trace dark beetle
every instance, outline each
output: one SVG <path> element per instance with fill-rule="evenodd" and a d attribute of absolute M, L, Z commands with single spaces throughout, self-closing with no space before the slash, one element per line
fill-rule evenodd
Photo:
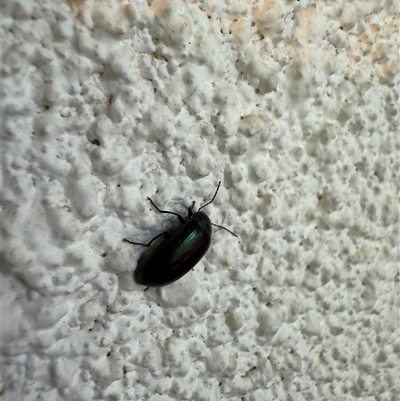
<path fill-rule="evenodd" d="M 193 213 L 193 209 L 195 202 L 188 209 L 188 217 L 186 220 L 180 215 L 173 212 L 160 210 L 149 197 L 148 198 L 153 206 L 161 213 L 173 214 L 178 217 L 180 224 L 172 233 L 164 232 L 156 236 L 147 244 L 138 243 L 125 239 L 122 240 L 129 243 L 148 247 L 159 237 L 164 236 L 164 241 L 159 244 L 154 250 L 140 260 L 134 274 L 135 281 L 140 284 L 150 287 L 160 287 L 174 282 L 186 274 L 199 262 L 209 249 L 211 242 L 212 230 L 211 225 L 224 229 L 235 236 L 238 236 L 224 227 L 212 223 L 207 215 L 200 210 L 213 202 L 216 196 L 221 183 L 220 181 L 211 201 L 200 207 L 198 211 Z"/>

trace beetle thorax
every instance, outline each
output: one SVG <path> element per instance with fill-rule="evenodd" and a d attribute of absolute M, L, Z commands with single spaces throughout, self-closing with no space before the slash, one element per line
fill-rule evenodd
<path fill-rule="evenodd" d="M 198 211 L 193 214 L 193 218 L 200 220 L 205 227 L 210 233 L 212 232 L 211 223 L 211 222 L 208 216 L 204 212 Z"/>

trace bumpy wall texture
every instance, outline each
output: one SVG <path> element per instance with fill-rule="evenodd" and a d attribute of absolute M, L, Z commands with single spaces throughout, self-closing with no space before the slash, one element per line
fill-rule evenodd
<path fill-rule="evenodd" d="M 398 13 L 396 1 L 366 0 L 354 1 L 234 0 L 230 1 L 4 0 L 1 11 L 2 61 L 1 111 L 2 157 L 1 345 L 2 349 L 2 401 L 175 400 L 212 401 L 337 400 L 394 401 L 399 393 L 399 167 L 399 112 Z M 239 238 L 215 228 L 211 249 L 193 271 L 171 286 L 147 290 L 134 282 L 132 274 L 144 249 L 121 242 L 123 238 L 146 242 L 159 233 L 177 226 L 176 217 L 157 214 L 147 200 L 148 196 L 165 209 L 184 214 L 194 199 L 198 206 L 210 200 L 219 180 L 223 182 L 215 202 L 205 209 L 212 221 L 233 230 Z"/>

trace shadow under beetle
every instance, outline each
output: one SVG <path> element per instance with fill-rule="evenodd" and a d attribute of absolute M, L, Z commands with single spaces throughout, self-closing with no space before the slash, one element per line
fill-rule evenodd
<path fill-rule="evenodd" d="M 159 237 L 164 236 L 164 241 L 157 245 L 154 250 L 140 260 L 134 274 L 135 281 L 140 284 L 150 287 L 158 287 L 170 284 L 179 279 L 186 274 L 199 262 L 209 249 L 211 243 L 212 231 L 212 225 L 224 229 L 236 237 L 238 236 L 224 227 L 212 223 L 207 215 L 200 210 L 212 203 L 217 195 L 221 182 L 219 182 L 217 189 L 211 201 L 200 207 L 197 212 L 193 212 L 194 202 L 188 209 L 188 216 L 186 220 L 179 214 L 169 211 L 160 210 L 149 197 L 148 199 L 157 211 L 161 213 L 172 214 L 178 217 L 180 224 L 172 233 L 164 232 L 156 236 L 147 244 L 138 243 L 125 239 L 122 241 L 132 244 L 148 247 Z"/>

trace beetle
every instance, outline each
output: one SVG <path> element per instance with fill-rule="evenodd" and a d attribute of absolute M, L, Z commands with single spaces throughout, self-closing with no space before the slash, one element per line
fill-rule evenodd
<path fill-rule="evenodd" d="M 172 214 L 178 217 L 180 224 L 171 234 L 167 231 L 160 234 L 155 237 L 147 244 L 135 242 L 125 239 L 122 241 L 135 245 L 150 247 L 153 242 L 158 238 L 164 236 L 164 240 L 151 251 L 148 255 L 141 258 L 137 267 L 134 273 L 134 278 L 137 283 L 150 287 L 160 287 L 173 283 L 189 272 L 203 257 L 210 247 L 212 234 L 212 225 L 224 229 L 236 237 L 236 234 L 224 227 L 212 223 L 206 213 L 200 210 L 213 202 L 218 192 L 221 183 L 220 181 L 215 192 L 210 202 L 200 207 L 197 212 L 193 212 L 194 202 L 188 209 L 188 215 L 187 219 L 174 212 L 161 210 L 149 197 L 148 199 L 157 211 L 160 213 Z"/>

